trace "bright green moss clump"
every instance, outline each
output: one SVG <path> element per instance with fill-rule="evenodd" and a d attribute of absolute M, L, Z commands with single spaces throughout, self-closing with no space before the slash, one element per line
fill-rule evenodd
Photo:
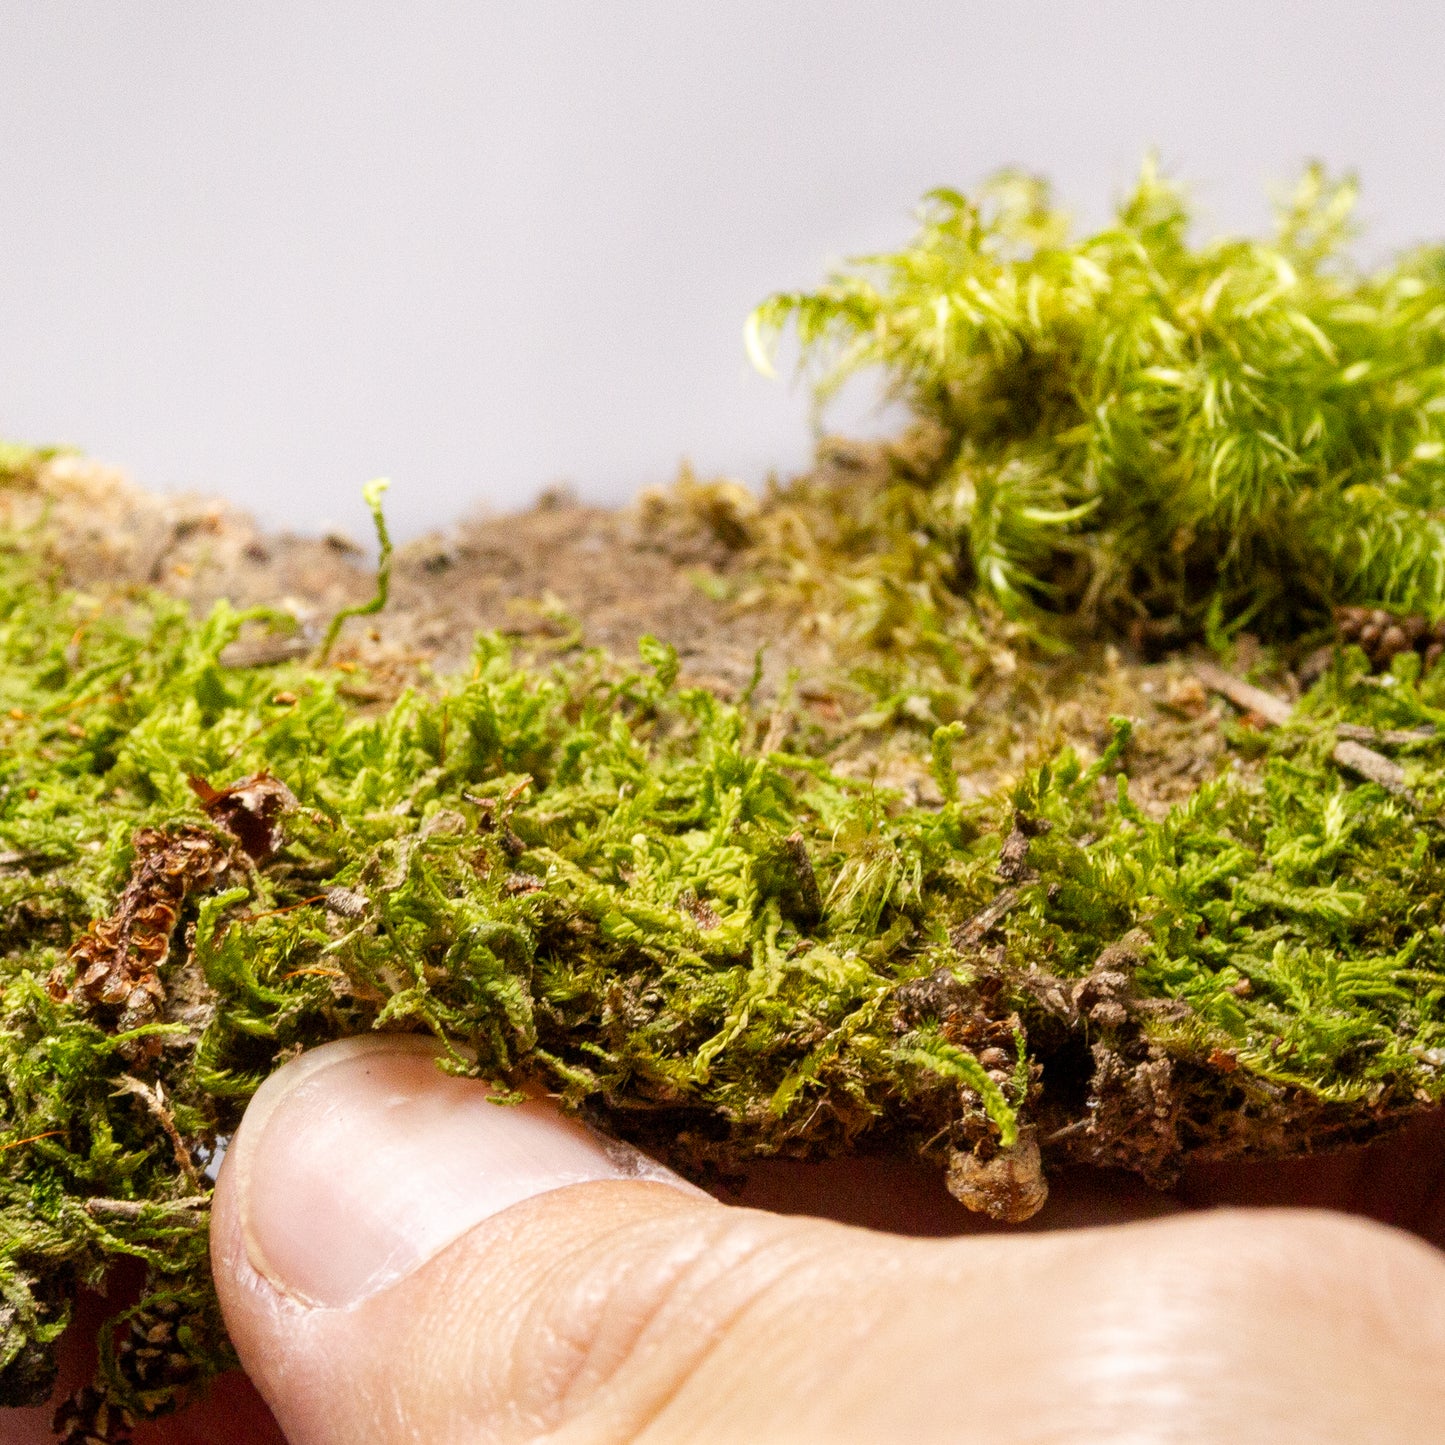
<path fill-rule="evenodd" d="M 1274 238 L 1195 242 L 1185 193 L 1149 165 L 1106 229 L 1076 240 L 1043 181 L 1006 172 L 974 199 L 943 189 L 928 196 L 913 243 L 896 253 L 862 259 L 815 292 L 775 295 L 751 318 L 749 346 L 765 370 L 775 335 L 791 323 L 809 359 L 821 362 L 823 395 L 856 370 L 881 366 L 894 390 L 939 427 L 945 440 L 907 523 L 953 560 L 954 583 L 983 591 L 1012 613 L 1061 612 L 1164 624 L 1174 637 L 1248 625 L 1276 636 L 1326 618 L 1330 604 L 1359 603 L 1440 617 L 1445 596 L 1445 249 L 1426 246 L 1375 274 L 1361 271 L 1345 252 L 1355 188 L 1310 170 L 1281 210 Z"/>

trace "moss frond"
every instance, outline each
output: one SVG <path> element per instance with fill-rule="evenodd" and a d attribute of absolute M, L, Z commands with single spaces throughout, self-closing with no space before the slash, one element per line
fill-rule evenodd
<path fill-rule="evenodd" d="M 1347 252 L 1356 187 L 1311 166 L 1283 205 L 1272 238 L 1192 241 L 1193 217 L 1184 191 L 1149 162 L 1105 229 L 1076 239 L 1044 183 L 1005 173 L 973 198 L 942 189 L 924 199 L 914 240 L 899 252 L 862 258 L 815 291 L 770 297 L 749 322 L 751 353 L 765 361 L 778 335 L 792 326 L 824 398 L 857 370 L 881 367 L 894 391 L 947 437 L 930 484 L 944 493 L 934 545 L 966 561 L 960 580 L 1016 615 L 1024 609 L 1169 619 L 1196 633 L 1211 610 L 1225 626 L 1247 615 L 1257 630 L 1289 633 L 1324 617 L 1332 605 L 1357 602 L 1440 616 L 1445 602 L 1433 557 L 1445 472 L 1445 278 L 1438 250 L 1421 250 L 1374 274 L 1359 270 Z"/>

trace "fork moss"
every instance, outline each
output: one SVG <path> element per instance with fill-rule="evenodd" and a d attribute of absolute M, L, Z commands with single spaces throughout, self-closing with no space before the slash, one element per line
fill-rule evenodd
<path fill-rule="evenodd" d="M 1278 637 L 1327 619 L 1331 607 L 1350 602 L 1439 618 L 1445 610 L 1445 252 L 1424 246 L 1375 271 L 1360 268 L 1349 252 L 1356 185 L 1311 166 L 1279 208 L 1273 236 L 1198 242 L 1186 192 L 1149 161 L 1107 227 L 1077 239 L 1044 180 L 1006 171 L 971 196 L 943 188 L 926 196 L 909 245 L 844 266 L 816 291 L 775 294 L 751 316 L 746 337 L 755 362 L 769 372 L 778 335 L 791 326 L 824 400 L 852 373 L 879 368 L 892 391 L 940 429 L 945 440 L 909 511 L 947 567 L 942 584 L 982 595 L 1039 627 L 1052 614 L 1170 623 L 1184 637 L 1250 628 Z"/>

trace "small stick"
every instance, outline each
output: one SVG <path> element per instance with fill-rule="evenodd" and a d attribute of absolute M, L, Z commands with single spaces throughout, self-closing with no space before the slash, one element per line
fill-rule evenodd
<path fill-rule="evenodd" d="M 1208 689 L 1218 693 L 1244 711 L 1253 712 L 1275 726 L 1283 726 L 1290 722 L 1293 711 L 1291 704 L 1209 663 L 1200 663 L 1193 668 L 1197 679 Z"/>
<path fill-rule="evenodd" d="M 299 658 L 311 650 L 311 645 L 302 637 L 267 637 L 249 641 L 239 641 L 226 646 L 221 655 L 221 661 L 227 668 L 244 669 L 268 667 Z"/>
<path fill-rule="evenodd" d="M 177 1164 L 193 1187 L 199 1187 L 202 1182 L 165 1100 L 163 1085 L 158 1081 L 152 1088 L 131 1075 L 122 1075 L 116 1093 L 129 1093 L 140 1099 L 158 1121 L 169 1139 Z"/>
<path fill-rule="evenodd" d="M 83 1207 L 92 1218 L 132 1221 L 140 1218 L 144 1211 L 151 1209 L 166 1214 L 196 1213 L 207 1209 L 212 1201 L 210 1195 L 198 1195 L 171 1201 L 137 1200 L 123 1200 L 95 1197 L 88 1199 Z"/>
<path fill-rule="evenodd" d="M 1406 746 L 1435 739 L 1438 735 L 1434 728 L 1424 727 L 1413 729 L 1377 729 L 1355 724 L 1336 724 L 1335 729 L 1337 737 L 1386 746 Z"/>
<path fill-rule="evenodd" d="M 961 925 L 954 933 L 950 941 L 955 949 L 961 950 L 977 946 L 983 939 L 1019 902 L 1019 889 L 1006 887 L 987 907 Z"/>
<path fill-rule="evenodd" d="M 1408 799 L 1410 795 L 1405 785 L 1403 769 L 1396 763 L 1362 744 L 1351 740 L 1337 742 L 1332 752 L 1333 759 L 1340 765 L 1400 796 Z"/>
<path fill-rule="evenodd" d="M 1294 710 L 1288 702 L 1252 685 L 1209 663 L 1200 663 L 1193 669 L 1202 686 L 1223 696 L 1243 710 L 1255 713 L 1274 726 L 1289 724 Z M 1352 739 L 1338 741 L 1332 752 L 1332 759 L 1339 765 L 1401 797 L 1409 798 L 1403 769 L 1390 759 Z"/>

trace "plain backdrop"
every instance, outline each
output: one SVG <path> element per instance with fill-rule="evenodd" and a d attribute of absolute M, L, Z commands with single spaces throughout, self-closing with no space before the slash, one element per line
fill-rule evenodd
<path fill-rule="evenodd" d="M 516 507 L 558 481 L 605 500 L 672 477 L 680 460 L 755 483 L 805 463 L 812 437 L 805 393 L 751 373 L 739 343 L 745 313 L 770 290 L 816 283 L 829 260 L 906 240 L 916 198 L 934 184 L 969 185 L 1004 164 L 1046 172 L 1083 223 L 1100 220 L 1150 147 L 1193 186 L 1212 229 L 1264 226 L 1269 193 L 1312 156 L 1362 175 L 1368 246 L 1375 253 L 1445 233 L 1444 7 L 1431 0 L 930 3 L 926 0 L 407 0 L 0 0 L 0 436 L 78 445 L 156 487 L 218 491 L 279 525 L 367 530 L 358 487 L 375 473 L 394 477 L 388 511 L 406 535 L 477 507 Z M 885 425 L 856 394 L 839 419 L 853 428 Z"/>

